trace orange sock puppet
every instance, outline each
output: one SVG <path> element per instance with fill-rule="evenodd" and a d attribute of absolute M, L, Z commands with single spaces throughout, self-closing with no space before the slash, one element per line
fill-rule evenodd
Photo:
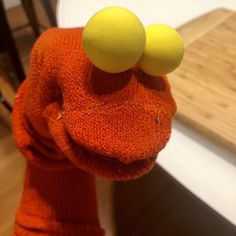
<path fill-rule="evenodd" d="M 14 236 L 99 236 L 104 235 L 104 231 L 101 227 L 98 218 L 94 174 L 117 180 L 137 178 L 153 168 L 158 153 L 166 144 L 170 136 L 172 117 L 176 110 L 176 106 L 170 92 L 169 84 L 165 76 L 150 76 L 143 72 L 136 66 L 119 73 L 111 73 L 101 70 L 94 66 L 84 50 L 82 42 L 83 28 L 65 29 L 54 28 L 47 31 L 38 39 L 32 50 L 29 75 L 20 88 L 15 99 L 13 115 L 13 127 L 15 140 L 18 147 L 27 160 L 27 165 L 24 188 L 21 202 L 16 215 Z"/>

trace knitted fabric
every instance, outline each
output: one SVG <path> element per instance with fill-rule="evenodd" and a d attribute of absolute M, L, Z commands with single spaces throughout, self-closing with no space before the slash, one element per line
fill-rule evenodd
<path fill-rule="evenodd" d="M 16 143 L 20 150 L 29 162 L 27 169 L 23 198 L 18 213 L 16 231 L 16 235 L 102 235 L 103 231 L 99 227 L 97 219 L 96 201 L 92 174 L 96 174 L 113 179 L 129 179 L 136 178 L 144 174 L 153 167 L 157 154 L 165 145 L 169 138 L 171 130 L 171 119 L 177 108 L 171 94 L 169 84 L 166 77 L 151 77 L 134 68 L 120 74 L 110 74 L 97 69 L 88 59 L 82 47 L 81 40 L 82 29 L 58 29 L 54 28 L 47 31 L 38 39 L 32 51 L 29 76 L 21 86 L 16 96 L 13 115 L 13 127 Z M 80 225 L 69 227 L 82 229 L 81 233 L 63 233 L 64 225 L 70 222 Z M 78 208 L 69 218 L 64 218 L 63 214 L 68 215 L 68 211 L 73 212 L 73 204 L 78 204 Z M 93 212 L 85 207 L 79 207 L 81 204 L 93 207 L 94 215 L 87 216 L 87 211 Z M 88 197 L 86 205 L 84 197 L 79 195 L 80 190 Z M 89 233 L 83 233 L 91 228 L 97 228 Z M 73 190 L 75 195 L 78 194 L 77 201 L 73 196 Z M 53 205 L 54 200 L 62 203 Z M 52 183 L 57 183 L 55 188 L 47 187 L 55 185 Z M 35 234 L 27 233 L 33 229 Z M 50 225 L 51 232 L 45 224 Z M 60 199 L 60 191 L 64 192 Z M 51 223 L 45 223 L 49 218 Z M 39 194 L 45 190 L 46 194 Z M 72 195 L 66 197 L 67 192 Z M 53 208 L 55 212 L 51 213 Z M 66 190 L 62 189 L 66 186 Z M 90 228 L 86 224 L 90 224 Z"/>
<path fill-rule="evenodd" d="M 20 206 L 16 216 L 15 231 L 14 235 L 17 236 L 90 236 L 100 236 L 104 235 L 104 231 L 100 228 L 97 213 L 97 208 L 94 177 L 86 172 L 77 169 L 60 171 L 50 171 L 41 169 L 28 162 L 25 177 L 24 190 Z"/>

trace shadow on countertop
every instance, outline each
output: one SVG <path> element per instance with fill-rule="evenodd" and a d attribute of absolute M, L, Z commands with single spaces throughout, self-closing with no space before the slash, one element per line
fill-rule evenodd
<path fill-rule="evenodd" d="M 156 166 L 151 172 L 139 179 L 133 181 L 121 182 L 115 182 L 113 185 L 113 208 L 116 232 L 116 236 L 236 236 L 236 227 L 221 216 L 185 188 L 159 166 Z"/>

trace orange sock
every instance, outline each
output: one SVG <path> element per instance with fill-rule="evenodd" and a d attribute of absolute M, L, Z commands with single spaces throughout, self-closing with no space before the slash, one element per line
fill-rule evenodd
<path fill-rule="evenodd" d="M 16 97 L 13 114 L 13 127 L 16 143 L 22 153 L 28 161 L 23 195 L 16 219 L 15 235 L 22 236 L 42 235 L 71 236 L 88 235 L 99 236 L 104 234 L 98 222 L 94 181 L 92 174 L 96 174 L 113 179 L 129 179 L 136 178 L 144 174 L 154 166 L 157 154 L 166 144 L 169 138 L 171 130 L 171 122 L 176 106 L 171 94 L 169 84 L 166 77 L 153 78 L 143 73 L 136 68 L 117 74 L 111 74 L 101 71 L 93 66 L 86 56 L 81 43 L 82 29 L 51 29 L 44 33 L 37 41 L 32 51 L 29 76 L 21 86 Z"/>
<path fill-rule="evenodd" d="M 92 175 L 78 169 L 59 171 L 55 171 L 43 170 L 29 163 L 28 163 L 25 176 L 25 181 L 23 194 L 20 206 L 16 218 L 15 231 L 15 235 L 46 236 L 73 236 L 80 235 L 91 236 L 104 235 L 104 231 L 100 228 L 97 213 L 97 208 L 94 177 Z"/>

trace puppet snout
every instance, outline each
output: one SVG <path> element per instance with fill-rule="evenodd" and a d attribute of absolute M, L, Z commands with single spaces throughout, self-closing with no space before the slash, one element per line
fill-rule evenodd
<path fill-rule="evenodd" d="M 164 109 L 161 107 L 154 109 L 154 106 L 148 104 L 144 105 L 140 104 L 129 103 L 110 106 L 102 106 L 78 111 L 76 110 L 64 111 L 63 114 L 66 129 L 74 141 L 92 152 L 102 156 L 120 161 L 127 164 L 140 160 L 149 159 L 157 155 L 157 154 L 165 145 L 168 140 L 171 126 L 171 115 L 164 112 Z"/>

